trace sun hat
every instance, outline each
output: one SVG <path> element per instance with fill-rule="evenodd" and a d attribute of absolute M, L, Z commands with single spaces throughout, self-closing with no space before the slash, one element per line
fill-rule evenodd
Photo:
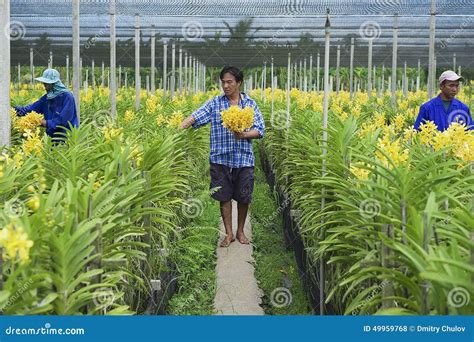
<path fill-rule="evenodd" d="M 43 83 L 52 84 L 57 82 L 60 81 L 60 75 L 58 71 L 54 69 L 47 69 L 43 72 L 43 76 L 41 77 L 35 78 L 35 80 L 36 80 Z"/>

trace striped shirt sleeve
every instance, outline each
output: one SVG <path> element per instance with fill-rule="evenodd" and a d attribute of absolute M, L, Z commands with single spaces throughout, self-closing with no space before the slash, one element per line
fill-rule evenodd
<path fill-rule="evenodd" d="M 263 138 L 265 133 L 265 127 L 264 120 L 262 114 L 259 109 L 257 104 L 254 101 L 251 106 L 253 107 L 254 111 L 254 123 L 251 129 L 254 129 L 258 131 L 260 136 L 259 138 Z"/>
<path fill-rule="evenodd" d="M 192 114 L 192 116 L 195 120 L 195 121 L 192 126 L 194 128 L 198 128 L 207 124 L 211 121 L 212 105 L 212 100 L 209 100 L 201 107 Z"/>

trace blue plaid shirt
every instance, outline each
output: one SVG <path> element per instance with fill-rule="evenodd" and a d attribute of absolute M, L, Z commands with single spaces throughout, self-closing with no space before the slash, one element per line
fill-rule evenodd
<path fill-rule="evenodd" d="M 224 127 L 222 123 L 221 112 L 230 107 L 229 99 L 224 95 L 219 95 L 208 101 L 200 108 L 192 114 L 195 120 L 192 128 L 198 128 L 211 122 L 210 145 L 210 162 L 227 166 L 233 168 L 247 167 L 254 166 L 254 156 L 251 139 L 236 139 L 233 133 Z M 254 109 L 254 123 L 251 129 L 256 129 L 259 133 L 261 139 L 264 135 L 264 121 L 261 113 L 255 101 L 249 97 L 245 93 L 241 93 L 239 104 L 240 109 L 250 106 Z"/>

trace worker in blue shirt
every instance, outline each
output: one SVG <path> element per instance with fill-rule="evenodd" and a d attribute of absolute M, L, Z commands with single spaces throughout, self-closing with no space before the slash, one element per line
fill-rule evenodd
<path fill-rule="evenodd" d="M 64 139 L 65 130 L 71 126 L 78 127 L 78 120 L 74 96 L 72 94 L 60 80 L 60 75 L 58 71 L 54 69 L 46 69 L 41 77 L 34 79 L 43 83 L 46 93 L 37 101 L 32 104 L 22 107 L 20 106 L 14 107 L 18 116 L 23 116 L 33 111 L 43 114 L 44 118 L 41 125 L 46 128 L 46 133 L 51 137 Z"/>
<path fill-rule="evenodd" d="M 467 129 L 472 130 L 473 128 L 473 121 L 468 106 L 455 98 L 459 91 L 460 87 L 460 82 L 464 79 L 453 71 L 449 70 L 442 73 L 439 79 L 440 88 L 441 92 L 438 96 L 425 103 L 420 107 L 420 111 L 414 125 L 415 129 L 420 130 L 420 125 L 428 121 L 433 121 L 439 131 L 443 131 L 447 129 L 451 123 L 456 122 L 465 125 Z"/>
<path fill-rule="evenodd" d="M 243 81 L 243 73 L 236 67 L 229 66 L 223 68 L 220 74 L 220 78 L 224 94 L 215 97 L 208 101 L 204 105 L 183 121 L 182 128 L 187 128 L 191 126 L 196 129 L 209 123 L 211 124 L 210 141 L 210 159 L 211 189 L 218 189 L 211 196 L 220 203 L 221 214 L 227 235 L 221 242 L 220 247 L 227 247 L 235 240 L 232 228 L 232 199 L 237 200 L 238 217 L 236 237 L 241 244 L 250 244 L 244 232 L 244 225 L 252 195 L 254 183 L 254 157 L 251 140 L 262 138 L 264 134 L 264 122 L 263 117 L 255 101 L 246 94 L 240 91 L 240 87 Z M 220 112 L 233 105 L 241 107 L 252 107 L 254 111 L 254 122 L 252 128 L 240 133 L 232 133 L 223 126 Z"/>

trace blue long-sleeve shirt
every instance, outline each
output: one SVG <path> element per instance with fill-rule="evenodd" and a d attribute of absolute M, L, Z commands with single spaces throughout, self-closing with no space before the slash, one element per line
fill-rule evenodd
<path fill-rule="evenodd" d="M 447 112 L 440 95 L 438 96 L 423 104 L 420 108 L 419 113 L 414 125 L 415 130 L 419 130 L 421 124 L 425 123 L 427 121 L 433 121 L 439 131 L 443 131 L 447 129 L 453 121 L 465 124 L 469 130 L 473 130 L 473 122 L 469 107 L 460 101 L 453 98 Z"/>
<path fill-rule="evenodd" d="M 70 92 L 63 92 L 52 99 L 48 100 L 46 94 L 37 101 L 32 104 L 22 107 L 14 107 L 19 116 L 25 115 L 32 111 L 43 114 L 46 121 L 46 133 L 50 136 L 62 137 L 62 135 L 57 133 L 65 133 L 65 129 L 58 126 L 62 126 L 68 128 L 70 124 L 75 127 L 79 126 L 74 97 Z"/>

